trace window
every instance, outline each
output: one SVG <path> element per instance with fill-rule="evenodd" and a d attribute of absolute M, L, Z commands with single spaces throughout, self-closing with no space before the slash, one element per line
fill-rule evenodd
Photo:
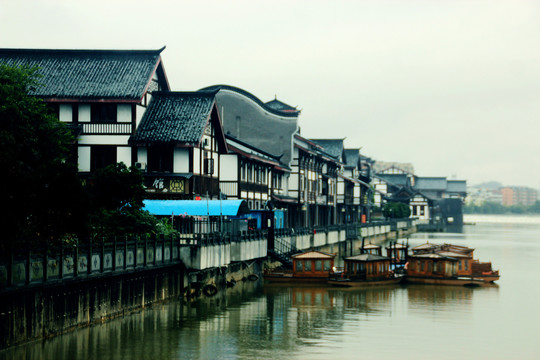
<path fill-rule="evenodd" d="M 113 123 L 117 122 L 117 108 L 116 104 L 102 103 L 91 104 L 91 123 Z"/>
<path fill-rule="evenodd" d="M 116 146 L 103 145 L 101 146 L 95 146 L 91 147 L 91 172 L 96 170 L 107 166 L 111 164 L 116 164 L 117 160 L 117 151 Z"/>
<path fill-rule="evenodd" d="M 300 261 L 296 261 L 296 271 L 299 272 L 303 272 L 303 261 L 299 260 Z"/>
<path fill-rule="evenodd" d="M 309 260 L 305 262 L 305 271 L 307 272 L 311 272 L 312 268 L 312 262 Z"/>
<path fill-rule="evenodd" d="M 148 171 L 157 172 L 173 172 L 173 147 L 149 147 L 147 152 L 148 156 L 148 163 L 147 165 Z"/>
<path fill-rule="evenodd" d="M 330 260 L 325 260 L 324 263 L 324 271 L 330 271 L 331 264 Z"/>
<path fill-rule="evenodd" d="M 316 260 L 315 263 L 315 271 L 322 271 L 322 260 Z"/>

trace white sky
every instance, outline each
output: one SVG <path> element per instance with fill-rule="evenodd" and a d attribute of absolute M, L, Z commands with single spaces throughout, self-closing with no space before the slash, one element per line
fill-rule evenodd
<path fill-rule="evenodd" d="M 507 185 L 522 185 L 538 188 L 540 184 L 540 39 L 540 1 L 405 0 L 347 1 L 245 1 L 103 0 L 85 1 L 61 0 L 0 0 L 0 47 L 11 48 L 137 49 L 156 49 L 167 46 L 162 56 L 172 90 L 194 91 L 215 84 L 226 84 L 239 87 L 267 102 L 275 97 L 302 110 L 300 124 L 303 135 L 309 138 L 345 138 L 347 148 L 361 148 L 363 154 L 382 161 L 412 162 L 419 176 L 443 176 L 467 180 L 470 185 L 493 179 Z"/>

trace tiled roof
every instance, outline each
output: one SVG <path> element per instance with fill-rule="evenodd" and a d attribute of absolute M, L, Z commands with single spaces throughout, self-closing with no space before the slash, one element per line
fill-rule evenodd
<path fill-rule="evenodd" d="M 199 91 L 218 91 L 223 90 L 228 91 L 235 92 L 242 95 L 247 97 L 253 101 L 267 111 L 275 115 L 281 116 L 283 117 L 298 118 L 301 110 L 291 111 L 284 111 L 276 109 L 268 104 L 263 102 L 258 98 L 249 92 L 237 87 L 221 84 L 223 85 L 214 85 L 200 89 Z"/>
<path fill-rule="evenodd" d="M 280 101 L 276 99 L 270 101 L 265 103 L 268 107 L 272 108 L 272 109 L 284 112 L 291 112 L 296 113 L 300 111 L 295 107 L 293 107 Z"/>
<path fill-rule="evenodd" d="M 358 166 L 360 159 L 360 153 L 359 149 L 346 149 L 344 150 L 345 158 L 345 162 L 347 167 L 355 168 Z"/>
<path fill-rule="evenodd" d="M 25 65 L 39 67 L 38 73 L 43 76 L 38 80 L 43 86 L 38 87 L 30 94 L 46 98 L 65 99 L 84 99 L 88 100 L 111 99 L 140 100 L 144 94 L 155 70 L 160 62 L 160 54 L 163 49 L 157 50 L 60 50 L 34 49 L 0 49 L 0 62 L 13 66 L 21 66 Z"/>
<path fill-rule="evenodd" d="M 341 159 L 344 150 L 343 139 L 310 139 L 314 142 L 320 145 L 324 148 L 324 152 L 336 158 Z"/>
<path fill-rule="evenodd" d="M 453 257 L 447 256 L 442 255 L 437 253 L 429 253 L 425 254 L 421 254 L 409 255 L 410 258 L 418 258 L 437 259 L 441 259 L 452 260 L 457 261 L 457 259 Z"/>
<path fill-rule="evenodd" d="M 133 143 L 170 145 L 175 144 L 198 144 L 200 141 L 214 105 L 215 92 L 154 92 L 150 103 L 135 134 L 130 138 L 130 143 Z"/>
<path fill-rule="evenodd" d="M 389 258 L 388 257 L 370 254 L 362 254 L 358 255 L 345 258 L 345 260 L 350 261 L 372 261 L 389 260 Z"/>
<path fill-rule="evenodd" d="M 317 251 L 310 251 L 308 252 L 296 255 L 291 256 L 296 259 L 332 259 L 336 256 L 334 254 L 330 254 Z"/>
<path fill-rule="evenodd" d="M 447 179 L 444 177 L 416 177 L 414 188 L 420 190 L 443 190 L 443 191 L 447 189 Z"/>
<path fill-rule="evenodd" d="M 381 246 L 380 245 L 372 244 L 366 244 L 365 246 L 364 244 L 364 249 L 381 249 Z"/>
<path fill-rule="evenodd" d="M 381 179 L 393 185 L 400 186 L 405 186 L 409 185 L 409 176 L 406 174 L 390 174 L 378 173 L 376 176 Z"/>
<path fill-rule="evenodd" d="M 464 180 L 448 180 L 447 185 L 447 191 L 450 192 L 463 192 L 463 193 L 467 191 L 466 186 L 467 188 L 466 181 Z"/>

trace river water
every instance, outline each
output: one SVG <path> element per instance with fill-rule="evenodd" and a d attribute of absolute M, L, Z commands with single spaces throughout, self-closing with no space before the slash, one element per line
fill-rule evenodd
<path fill-rule="evenodd" d="M 413 234 L 408 245 L 415 246 L 425 242 L 458 244 L 475 248 L 475 257 L 483 261 L 492 261 L 494 268 L 501 270 L 501 278 L 494 287 L 478 288 L 415 285 L 346 290 L 326 287 L 263 286 L 260 282 L 240 282 L 225 294 L 191 303 L 180 300 L 172 301 L 117 320 L 80 330 L 41 342 L 35 342 L 0 352 L 0 358 L 15 359 L 327 359 L 540 359 L 540 217 L 470 216 L 464 220 L 476 223 L 465 227 L 463 233 Z"/>

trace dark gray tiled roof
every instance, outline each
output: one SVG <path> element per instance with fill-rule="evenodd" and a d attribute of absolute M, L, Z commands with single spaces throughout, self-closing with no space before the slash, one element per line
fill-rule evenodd
<path fill-rule="evenodd" d="M 287 112 L 298 112 L 297 108 L 289 105 L 280 101 L 276 99 L 270 101 L 265 103 L 267 106 L 275 110 Z"/>
<path fill-rule="evenodd" d="M 275 108 L 263 102 L 258 98 L 252 94 L 240 88 L 228 85 L 222 85 L 214 85 L 200 89 L 199 91 L 213 91 L 226 90 L 238 93 L 243 95 L 249 98 L 264 109 L 273 114 L 276 115 L 285 117 L 298 118 L 301 111 L 300 110 L 292 111 L 284 111 Z"/>
<path fill-rule="evenodd" d="M 146 111 L 136 132 L 130 139 L 130 143 L 161 145 L 186 144 L 198 144 L 203 134 L 215 102 L 215 92 L 154 92 L 152 99 Z"/>
<path fill-rule="evenodd" d="M 359 149 L 346 149 L 344 150 L 345 158 L 345 163 L 347 167 L 351 167 L 354 168 L 358 166 L 360 159 L 360 153 Z"/>
<path fill-rule="evenodd" d="M 409 184 L 409 179 L 407 174 L 390 174 L 378 173 L 377 176 L 378 177 L 394 185 L 401 186 L 408 186 Z"/>
<path fill-rule="evenodd" d="M 341 159 L 343 154 L 344 147 L 343 143 L 344 139 L 310 139 L 314 142 L 320 145 L 324 148 L 324 152 L 336 158 Z"/>
<path fill-rule="evenodd" d="M 38 80 L 42 85 L 30 94 L 46 98 L 95 100 L 102 99 L 116 99 L 137 100 L 141 99 L 160 60 L 160 54 L 163 49 L 157 50 L 58 50 L 36 49 L 0 49 L 0 62 L 12 66 L 20 66 L 27 65 L 32 67 L 36 66 L 40 68 L 38 73 L 44 76 Z"/>
<path fill-rule="evenodd" d="M 445 191 L 447 188 L 447 179 L 444 177 L 416 177 L 415 182 L 414 188 L 420 190 L 440 190 Z"/>
<path fill-rule="evenodd" d="M 361 255 L 357 255 L 349 257 L 344 258 L 344 260 L 351 261 L 376 261 L 387 260 L 390 258 L 383 256 L 371 254 L 359 254 Z"/>
<path fill-rule="evenodd" d="M 463 192 L 463 193 L 467 192 L 467 188 L 466 181 L 464 180 L 448 180 L 447 185 L 447 191 L 450 192 Z"/>

